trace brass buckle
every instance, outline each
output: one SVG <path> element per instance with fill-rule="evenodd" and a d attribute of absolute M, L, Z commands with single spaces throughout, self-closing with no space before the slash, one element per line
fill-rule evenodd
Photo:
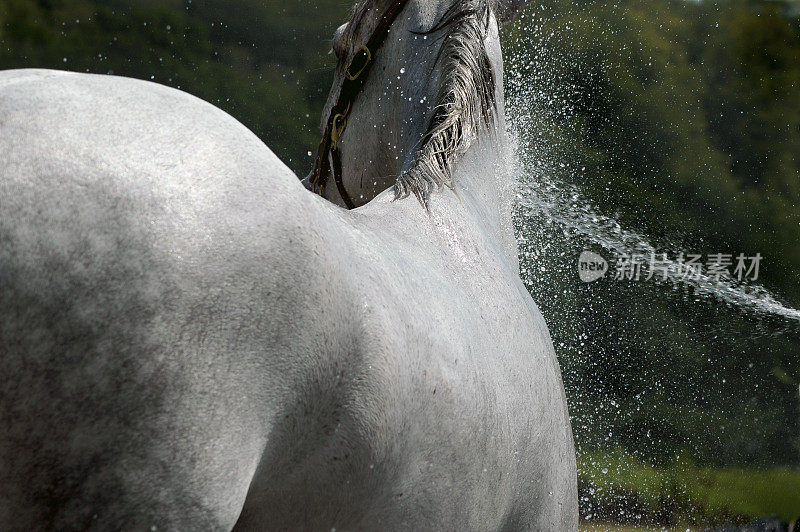
<path fill-rule="evenodd" d="M 356 52 L 351 59 L 345 70 L 345 76 L 351 81 L 355 81 L 365 70 L 372 59 L 371 53 L 367 46 L 363 44 Z M 359 70 L 355 74 L 351 74 L 350 69 L 352 68 L 354 63 L 359 56 L 363 57 L 364 61 Z"/>
<path fill-rule="evenodd" d="M 347 126 L 347 118 L 346 114 L 336 114 L 333 119 L 331 134 L 331 139 L 333 149 L 338 149 L 338 143 L 342 136 Z"/>

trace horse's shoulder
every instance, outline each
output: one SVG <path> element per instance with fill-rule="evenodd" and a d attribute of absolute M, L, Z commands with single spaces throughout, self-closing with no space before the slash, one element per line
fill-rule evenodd
<path fill-rule="evenodd" d="M 115 305 L 117 300 L 148 298 L 132 307 L 162 312 L 170 308 L 161 301 L 168 294 L 181 294 L 174 308 L 203 308 L 203 319 L 211 324 L 220 308 L 258 308 L 263 315 L 281 313 L 284 328 L 292 327 L 291 321 L 315 317 L 315 297 L 337 285 L 323 276 L 332 258 L 312 221 L 326 211 L 323 202 L 306 191 L 295 176 L 257 137 L 223 111 L 185 93 L 155 84 L 122 78 L 36 70 L 0 72 L 0 202 L 4 214 L 0 223 L 0 257 L 4 266 L 26 272 L 18 280 L 51 284 L 60 279 L 74 279 L 72 286 L 85 286 L 93 306 Z M 90 287 L 113 286 L 114 301 L 99 304 Z M 237 328 L 233 312 L 219 314 Z"/>
<path fill-rule="evenodd" d="M 14 376 L 0 384 L 0 403 L 16 405 L 16 416 L 0 426 L 0 454 L 16 455 L 6 469 L 19 478 L 34 478 L 2 500 L 26 513 L 30 501 L 92 515 L 91 500 L 110 500 L 98 522 L 111 529 L 124 519 L 127 501 L 156 509 L 155 494 L 166 493 L 171 478 L 193 478 L 176 488 L 186 505 L 202 499 L 209 488 L 233 498 L 247 493 L 249 478 L 242 484 L 229 468 L 231 461 L 208 463 L 206 453 L 229 434 L 238 434 L 244 446 L 242 463 L 256 460 L 260 423 L 276 412 L 284 394 L 306 384 L 313 392 L 312 363 L 324 370 L 336 364 L 323 348 L 340 345 L 337 284 L 329 273 L 333 258 L 316 226 L 328 226 L 322 200 L 312 196 L 254 135 L 221 111 L 190 96 L 153 84 L 118 78 L 37 71 L 0 73 L 0 310 L 3 317 L 0 373 Z M 178 528 L 229 528 L 236 517 L 235 505 L 194 511 Z M 170 463 L 149 463 L 154 449 L 169 449 Z M 195 426 L 191 437 L 173 438 L 173 426 Z M 40 448 L 57 448 L 44 471 Z M 185 506 L 171 504 L 164 516 L 178 518 Z M 53 478 L 76 478 L 53 492 Z M 206 467 L 199 470 L 189 463 L 200 455 Z M 85 436 L 86 425 L 98 428 Z M 41 508 L 30 509 L 31 521 Z"/>

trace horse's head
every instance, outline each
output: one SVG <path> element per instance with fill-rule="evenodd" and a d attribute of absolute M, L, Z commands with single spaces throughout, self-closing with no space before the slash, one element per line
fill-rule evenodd
<path fill-rule="evenodd" d="M 413 194 L 426 203 L 430 193 L 445 186 L 454 187 L 453 172 L 458 161 L 481 134 L 493 131 L 503 123 L 502 57 L 499 40 L 499 26 L 511 19 L 526 2 L 522 0 L 362 0 L 355 7 L 350 21 L 338 29 L 332 43 L 338 62 L 333 84 L 323 115 L 323 130 L 327 133 L 318 156 L 314 177 L 324 197 L 346 206 L 342 188 L 353 206 L 361 205 L 393 185 L 399 198 Z"/>

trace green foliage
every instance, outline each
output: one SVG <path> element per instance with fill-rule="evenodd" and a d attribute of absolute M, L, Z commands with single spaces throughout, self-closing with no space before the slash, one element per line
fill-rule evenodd
<path fill-rule="evenodd" d="M 747 524 L 758 518 L 774 515 L 785 522 L 792 522 L 800 517 L 800 472 L 782 469 L 770 470 L 700 468 L 684 457 L 677 457 L 667 465 L 656 467 L 620 450 L 608 454 L 590 453 L 580 455 L 579 479 L 582 515 L 592 520 L 613 520 L 632 523 L 656 523 L 666 527 L 681 524 Z"/>

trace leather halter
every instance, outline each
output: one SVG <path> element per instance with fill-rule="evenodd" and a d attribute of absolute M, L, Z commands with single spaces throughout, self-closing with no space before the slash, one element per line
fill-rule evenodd
<path fill-rule="evenodd" d="M 311 190 L 321 196 L 332 170 L 338 191 L 348 209 L 353 209 L 355 205 L 343 184 L 341 154 L 339 148 L 339 143 L 347 125 L 348 118 L 354 103 L 366 80 L 373 64 L 373 54 L 380 49 L 389 33 L 391 26 L 409 0 L 393 0 L 382 16 L 367 44 L 360 47 L 352 57 L 344 72 L 345 76 L 337 102 L 333 105 L 322 140 L 319 147 L 310 179 Z"/>

